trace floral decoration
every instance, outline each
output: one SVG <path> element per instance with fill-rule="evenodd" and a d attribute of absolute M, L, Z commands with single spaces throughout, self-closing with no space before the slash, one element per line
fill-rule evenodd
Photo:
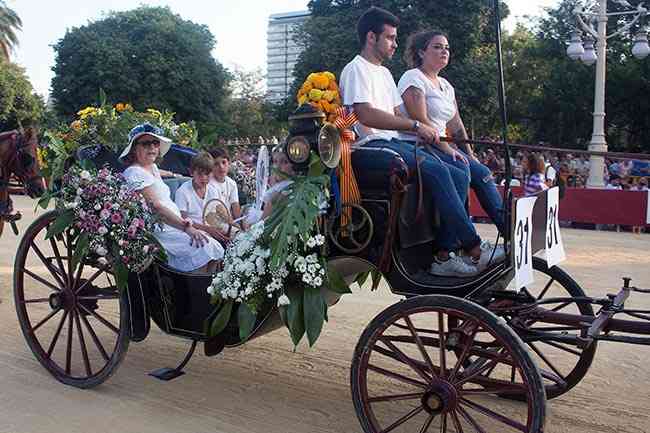
<path fill-rule="evenodd" d="M 152 234 L 159 224 L 140 192 L 134 190 L 120 173 L 116 173 L 107 168 L 96 169 L 89 167 L 82 167 L 75 165 L 63 176 L 60 190 L 55 195 L 56 206 L 60 211 L 60 215 L 47 232 L 48 238 L 71 228 L 75 244 L 75 261 L 85 260 L 90 257 L 95 258 L 98 264 L 112 267 L 116 276 L 119 288 L 125 288 L 129 272 L 143 272 L 156 256 L 164 258 L 164 251 Z"/>
<path fill-rule="evenodd" d="M 341 100 L 339 88 L 336 81 L 336 76 L 329 71 L 310 73 L 307 78 L 300 88 L 297 95 L 297 101 L 299 105 L 309 103 L 315 108 L 325 113 L 329 122 L 336 120 L 336 111 L 341 105 Z"/>
<path fill-rule="evenodd" d="M 105 95 L 101 93 L 99 106 L 89 106 L 78 111 L 77 116 L 70 124 L 63 124 L 53 130 L 49 130 L 45 134 L 48 140 L 38 150 L 38 158 L 45 177 L 59 179 L 69 164 L 69 160 L 73 157 L 79 148 L 93 146 L 97 147 L 104 146 L 118 155 L 126 145 L 126 138 L 131 128 L 135 125 L 147 122 L 162 129 L 165 135 L 175 143 L 188 146 L 197 146 L 198 134 L 193 122 L 174 123 L 174 113 L 150 108 L 143 112 L 138 112 L 128 103 L 121 102 L 114 105 L 107 104 Z"/>

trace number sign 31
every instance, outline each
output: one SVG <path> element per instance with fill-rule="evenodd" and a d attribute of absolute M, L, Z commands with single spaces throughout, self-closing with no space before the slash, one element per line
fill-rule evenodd
<path fill-rule="evenodd" d="M 555 187 L 547 191 L 546 231 L 545 248 L 545 258 L 549 268 L 561 262 L 566 258 L 561 236 L 559 224 L 559 188 Z"/>
<path fill-rule="evenodd" d="M 537 197 L 528 197 L 518 199 L 516 203 L 513 245 L 515 272 L 515 289 L 519 289 L 534 282 L 533 274 L 531 240 L 532 242 L 532 218 L 533 208 Z"/>

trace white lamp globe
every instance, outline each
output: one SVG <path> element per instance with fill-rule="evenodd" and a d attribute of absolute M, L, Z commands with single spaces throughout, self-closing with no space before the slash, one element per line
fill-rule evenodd
<path fill-rule="evenodd" d="M 643 59 L 650 54 L 650 46 L 648 42 L 648 35 L 644 32 L 639 32 L 635 38 L 635 42 L 632 49 L 632 54 L 638 59 Z"/>
<path fill-rule="evenodd" d="M 584 49 L 583 47 L 582 40 L 579 33 L 572 33 L 571 39 L 569 45 L 567 49 L 567 56 L 573 60 L 579 60 L 584 53 Z"/>
<path fill-rule="evenodd" d="M 597 55 L 594 49 L 594 42 L 593 38 L 585 38 L 584 47 L 584 52 L 580 58 L 583 63 L 589 66 L 595 63 L 597 59 Z"/>

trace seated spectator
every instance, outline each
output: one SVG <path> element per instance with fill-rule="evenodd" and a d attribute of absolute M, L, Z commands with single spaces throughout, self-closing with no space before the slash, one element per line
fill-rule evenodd
<path fill-rule="evenodd" d="M 160 129 L 148 124 L 144 124 L 134 127 L 129 134 L 129 143 L 120 156 L 127 167 L 123 174 L 125 178 L 132 186 L 136 190 L 140 191 L 155 213 L 159 216 L 163 223 L 160 229 L 153 234 L 164 248 L 166 252 L 169 266 L 184 272 L 198 271 L 215 272 L 219 260 L 223 259 L 224 251 L 222 246 L 204 232 L 194 227 L 191 220 L 183 219 L 179 209 L 171 198 L 169 187 L 163 181 L 155 162 L 158 158 L 163 156 L 171 147 L 171 140 L 163 136 Z"/>
<path fill-rule="evenodd" d="M 545 182 L 544 172 L 545 170 L 544 159 L 537 153 L 530 153 L 526 161 L 526 176 L 524 186 L 524 192 L 525 196 L 531 196 L 547 189 L 548 188 Z"/>
<path fill-rule="evenodd" d="M 632 190 L 637 191 L 647 191 L 649 190 L 648 183 L 648 178 L 644 177 L 644 178 L 639 179 L 638 183 L 632 188 Z"/>
<path fill-rule="evenodd" d="M 611 174 L 613 175 L 610 175 L 609 180 L 605 188 L 605 189 L 614 190 L 622 190 L 621 181 L 621 177 L 615 174 Z"/>

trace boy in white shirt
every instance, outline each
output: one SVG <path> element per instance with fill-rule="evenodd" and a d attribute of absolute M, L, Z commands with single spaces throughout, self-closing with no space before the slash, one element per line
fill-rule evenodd
<path fill-rule="evenodd" d="M 192 179 L 181 185 L 176 192 L 175 197 L 175 202 L 181 213 L 182 218 L 191 220 L 193 227 L 206 232 L 216 239 L 223 241 L 227 238 L 214 227 L 203 223 L 203 212 L 206 204 L 211 200 L 216 198 L 220 198 L 218 191 L 215 186 L 210 184 L 211 175 L 214 165 L 214 160 L 211 155 L 206 152 L 199 152 L 191 161 L 190 169 L 192 174 Z"/>
<path fill-rule="evenodd" d="M 238 188 L 237 183 L 231 178 L 228 175 L 230 164 L 230 159 L 228 151 L 224 148 L 217 148 L 209 151 L 214 161 L 210 183 L 217 191 L 217 196 L 229 209 L 233 220 L 238 220 L 241 216 L 241 208 L 239 203 Z M 245 229 L 242 221 L 242 228 Z"/>

